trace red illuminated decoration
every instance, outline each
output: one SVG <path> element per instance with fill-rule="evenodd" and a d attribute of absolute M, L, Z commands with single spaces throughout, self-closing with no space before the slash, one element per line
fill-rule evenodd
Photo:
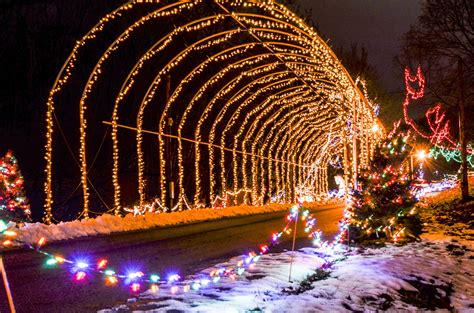
<path fill-rule="evenodd" d="M 410 104 L 411 100 L 416 100 L 424 97 L 425 79 L 422 73 L 420 65 L 417 67 L 416 75 L 412 76 L 409 69 L 405 68 L 404 75 L 405 73 L 406 96 L 403 105 L 403 111 L 406 124 L 411 126 L 420 136 L 429 140 L 434 146 L 429 152 L 436 158 L 441 153 L 447 161 L 452 159 L 460 162 L 460 155 L 459 144 L 450 137 L 449 121 L 447 121 L 445 112 L 441 111 L 441 104 L 436 104 L 425 112 L 426 119 L 430 132 L 423 131 L 410 117 L 408 113 L 408 107 Z M 471 146 L 469 144 L 467 148 L 468 158 L 468 162 L 472 165 L 472 156 L 474 152 Z M 416 84 L 418 84 L 418 88 L 415 88 Z M 459 157 L 455 157 L 457 153 Z"/>
<path fill-rule="evenodd" d="M 446 121 L 444 125 L 442 123 L 445 118 L 445 113 L 440 112 L 441 108 L 441 104 L 437 104 L 431 108 L 426 111 L 425 115 L 427 119 L 429 127 L 432 132 L 429 139 L 435 145 L 440 145 L 445 140 L 455 147 L 456 143 L 452 140 L 450 136 L 449 125 L 449 121 Z"/>
<path fill-rule="evenodd" d="M 408 107 L 410 104 L 411 100 L 416 100 L 424 97 L 425 93 L 425 77 L 424 77 L 420 66 L 417 67 L 415 75 L 411 75 L 410 70 L 407 66 L 405 69 L 405 81 L 406 93 L 405 100 L 403 103 L 403 113 L 406 124 L 411 126 L 420 136 L 429 140 L 434 146 L 444 148 L 442 149 L 459 150 L 458 143 L 451 138 L 449 127 L 449 121 L 446 120 L 446 113 L 441 111 L 441 104 L 437 103 L 425 112 L 426 121 L 427 121 L 430 132 L 429 133 L 422 130 L 410 117 L 408 113 Z M 468 147 L 468 153 L 472 154 L 472 149 Z M 418 88 L 414 87 L 418 83 Z"/>
<path fill-rule="evenodd" d="M 410 104 L 411 100 L 416 100 L 424 97 L 425 84 L 426 82 L 420 67 L 419 65 L 415 75 L 411 75 L 410 70 L 406 67 L 404 72 L 406 89 L 406 96 L 403 105 L 403 110 L 405 122 L 409 125 L 422 137 L 430 140 L 431 143 L 438 146 L 445 142 L 454 149 L 457 145 L 450 136 L 449 123 L 446 119 L 445 113 L 441 111 L 441 106 L 439 103 L 426 111 L 425 116 L 430 130 L 430 134 L 420 129 L 416 123 L 410 117 L 408 113 L 408 107 Z M 418 83 L 418 88 L 414 87 Z"/>
<path fill-rule="evenodd" d="M 40 249 L 46 242 L 46 241 L 45 237 L 42 237 L 38 240 L 37 245 L 37 249 Z"/>
<path fill-rule="evenodd" d="M 136 293 L 140 291 L 141 287 L 142 286 L 138 283 L 134 283 L 131 285 L 131 289 L 133 293 L 134 292 Z"/>
<path fill-rule="evenodd" d="M 86 277 L 86 273 L 82 271 L 80 271 L 76 273 L 75 276 L 75 280 L 78 281 L 83 281 Z"/>
<path fill-rule="evenodd" d="M 98 261 L 97 268 L 99 269 L 103 269 L 107 266 L 108 262 L 106 259 L 102 259 Z"/>

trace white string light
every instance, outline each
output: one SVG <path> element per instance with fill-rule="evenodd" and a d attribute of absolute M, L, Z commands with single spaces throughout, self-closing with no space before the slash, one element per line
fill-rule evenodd
<path fill-rule="evenodd" d="M 207 198 L 210 205 L 217 202 L 239 204 L 241 197 L 246 204 L 263 204 L 266 196 L 277 201 L 293 203 L 300 192 L 320 197 L 327 192 L 327 167 L 332 154 L 346 155 L 343 160 L 346 180 L 349 174 L 349 162 L 354 163 L 353 172 L 367 165 L 376 143 L 384 132 L 374 113 L 374 104 L 368 100 L 365 83 L 359 80 L 354 83 L 326 43 L 302 20 L 284 6 L 273 1 L 214 1 L 216 9 L 210 14 L 182 22 L 156 40 L 137 60 L 120 87 L 110 116 L 113 166 L 111 175 L 114 193 L 114 214 L 119 214 L 122 206 L 119 172 L 120 144 L 118 134 L 121 107 L 136 85 L 140 73 L 151 67 L 156 73 L 140 102 L 136 122 L 136 141 L 139 204 L 132 208 L 123 208 L 127 212 L 139 213 L 157 209 L 172 211 L 204 206 Z M 166 4 L 159 0 L 147 1 L 136 0 L 125 4 L 103 18 L 76 44 L 58 76 L 48 97 L 46 144 L 45 222 L 50 224 L 52 216 L 53 116 L 57 95 L 69 82 L 80 59 L 79 52 L 85 46 L 91 44 L 109 26 L 110 22 L 137 8 L 147 5 L 147 12 L 124 29 L 103 52 L 90 73 L 79 101 L 79 154 L 83 200 L 83 217 L 89 218 L 89 206 L 87 147 L 87 111 L 92 102 L 90 98 L 100 79 L 106 79 L 106 65 L 139 30 L 176 16 L 187 16 L 208 4 L 201 1 L 178 1 Z M 208 58 L 194 63 L 194 67 L 188 68 L 183 79 L 174 84 L 169 96 L 160 113 L 157 135 L 159 151 L 160 185 L 159 204 L 155 198 L 151 202 L 146 192 L 143 135 L 150 132 L 143 128 L 144 117 L 158 97 L 157 91 L 175 71 L 204 53 Z M 177 203 L 171 208 L 165 207 L 169 197 L 167 189 L 169 160 L 165 155 L 166 146 L 165 137 L 177 141 Z M 154 58 L 179 41 L 185 34 L 190 42 L 158 68 L 153 63 Z M 194 169 L 185 168 L 185 142 L 194 143 Z M 178 106 L 182 107 L 173 129 L 176 135 L 165 133 L 169 118 Z M 193 204 L 188 204 L 185 187 L 185 178 L 194 184 Z M 348 149 L 359 149 L 359 159 L 350 159 Z M 347 141 L 344 137 L 357 138 L 357 148 Z M 371 133 L 372 125 L 379 125 L 380 132 Z M 211 72 L 210 78 L 202 79 L 202 73 Z M 202 154 L 207 149 L 208 158 L 204 161 Z M 203 162 L 207 163 L 207 168 L 201 169 Z M 203 184 L 210 187 L 204 192 Z M 349 119 L 352 126 L 347 128 Z M 201 175 L 207 171 L 208 177 Z M 218 27 L 219 31 L 210 32 Z"/>

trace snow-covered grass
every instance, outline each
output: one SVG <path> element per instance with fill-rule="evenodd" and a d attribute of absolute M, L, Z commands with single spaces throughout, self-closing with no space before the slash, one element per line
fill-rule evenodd
<path fill-rule="evenodd" d="M 181 292 L 173 295 L 168 287 L 155 292 L 149 290 L 141 295 L 136 302 L 130 301 L 130 305 L 122 305 L 110 310 L 103 310 L 102 313 L 126 310 L 179 310 L 187 312 L 248 312 L 249 310 L 271 312 L 334 312 L 387 310 L 415 312 L 421 308 L 465 311 L 474 310 L 474 262 L 472 262 L 472 245 L 464 247 L 461 243 L 452 243 L 448 240 L 441 241 L 424 241 L 403 246 L 388 246 L 383 248 L 345 251 L 341 262 L 334 257 L 329 257 L 319 254 L 316 249 L 308 248 L 295 253 L 292 277 L 293 283 L 288 282 L 291 252 L 263 255 L 255 268 L 235 281 L 229 278 L 222 278 L 219 282 L 197 291 Z M 292 293 L 305 279 L 312 274 L 329 259 L 335 262 L 327 279 L 314 281 L 307 290 L 299 294 Z M 188 277 L 189 284 L 196 278 L 213 270 L 233 265 L 243 257 L 237 257 L 208 269 L 193 277 Z"/>
<path fill-rule="evenodd" d="M 187 278 L 172 289 L 170 285 L 163 285 L 159 291 L 148 290 L 125 304 L 101 311 L 101 313 L 134 310 L 160 312 L 170 310 L 177 310 L 189 312 L 340 312 L 361 311 L 370 312 L 381 311 L 404 312 L 418 312 L 422 310 L 438 311 L 474 312 L 474 244 L 468 232 L 449 232 L 457 224 L 445 225 L 436 224 L 436 219 L 430 217 L 433 212 L 429 202 L 424 205 L 422 214 L 426 228 L 421 240 L 401 246 L 392 244 L 375 248 L 353 247 L 347 248 L 334 255 L 327 255 L 314 248 L 305 248 L 295 253 L 293 266 L 292 283 L 288 281 L 291 252 L 263 255 L 255 266 L 234 281 L 228 277 L 195 291 L 186 289 L 202 277 L 208 277 L 211 271 L 235 265 L 243 256 L 236 257 Z M 323 271 L 319 270 L 323 264 L 331 266 Z"/>
<path fill-rule="evenodd" d="M 40 223 L 27 223 L 21 228 L 16 230 L 18 234 L 16 240 L 18 243 L 31 244 L 36 243 L 38 239 L 44 237 L 47 242 L 52 242 L 82 237 L 148 229 L 152 228 L 194 223 L 232 217 L 276 212 L 288 210 L 291 206 L 287 204 L 271 204 L 262 206 L 253 206 L 243 205 L 223 208 L 221 209 L 205 209 L 187 210 L 179 212 L 163 213 L 150 213 L 148 212 L 141 216 L 134 216 L 132 213 L 122 217 L 104 214 L 96 218 L 79 220 L 68 222 L 61 222 L 57 224 L 47 225 Z M 322 202 L 305 204 L 305 207 L 310 208 L 323 204 L 332 203 L 336 203 L 336 199 Z M 11 222 L 10 227 L 15 226 Z"/>

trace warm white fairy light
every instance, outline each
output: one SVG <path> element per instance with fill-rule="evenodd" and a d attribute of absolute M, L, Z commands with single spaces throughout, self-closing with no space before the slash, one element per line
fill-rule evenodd
<path fill-rule="evenodd" d="M 63 86 L 68 82 L 75 64 L 79 50 L 83 47 L 90 41 L 96 38 L 97 33 L 101 32 L 109 21 L 112 21 L 126 11 L 131 9 L 135 3 L 128 3 L 123 5 L 105 16 L 80 39 L 76 43 L 73 49 L 57 76 L 50 91 L 47 102 L 46 125 L 46 133 L 45 156 L 46 164 L 45 171 L 46 175 L 45 188 L 44 222 L 47 224 L 51 224 L 52 214 L 53 195 L 52 192 L 52 169 L 53 163 L 52 159 L 53 147 L 53 134 L 54 124 L 53 119 L 55 107 L 55 95 L 60 92 Z"/>
<path fill-rule="evenodd" d="M 47 224 L 51 223 L 52 215 L 52 206 L 53 200 L 51 184 L 52 184 L 52 162 L 53 140 L 52 138 L 54 125 L 53 120 L 55 102 L 54 97 L 68 81 L 77 59 L 77 55 L 80 49 L 85 46 L 88 42 L 97 37 L 97 34 L 101 32 L 109 22 L 120 16 L 128 10 L 130 10 L 138 3 L 143 2 L 139 0 L 133 1 L 123 5 L 105 16 L 85 35 L 77 42 L 57 76 L 49 95 L 47 103 L 46 124 L 46 139 L 45 152 L 46 166 L 45 170 L 46 174 L 45 191 L 45 213 L 44 220 Z M 84 215 L 87 219 L 88 213 L 88 198 L 87 175 L 87 169 L 85 155 L 85 133 L 86 123 L 84 117 L 84 112 L 86 107 L 82 98 L 80 104 L 80 118 L 81 122 L 80 127 L 81 136 L 80 139 L 81 143 L 80 147 L 79 156 L 81 160 L 81 182 L 83 186 L 84 196 Z M 101 59 L 109 55 L 105 52 Z M 90 87 L 84 90 L 90 92 Z M 136 22 L 134 27 L 141 23 Z M 95 74 L 91 74 L 91 77 L 96 77 Z M 159 2 L 159 0 L 149 2 Z M 119 157 L 114 155 L 114 159 Z M 94 71 L 96 73 L 97 66 Z M 85 98 L 84 93 L 82 97 Z"/>
<path fill-rule="evenodd" d="M 257 197 L 257 188 L 259 183 L 258 178 L 260 178 L 261 187 L 259 191 L 261 196 L 266 188 L 271 189 L 270 185 L 264 187 L 264 183 L 265 167 L 262 161 L 260 168 L 261 172 L 259 177 L 258 174 L 258 169 L 257 165 L 259 160 L 253 159 L 252 162 L 252 185 L 256 185 L 253 191 L 253 197 Z M 286 160 L 290 162 L 293 169 L 298 168 L 307 167 L 310 165 L 303 165 L 303 160 L 296 161 L 296 159 L 290 154 L 287 155 L 291 157 Z M 270 136 L 264 139 L 264 143 L 259 150 L 263 153 L 265 153 L 265 144 L 268 142 L 273 141 Z M 289 107 L 295 103 L 304 103 L 300 97 L 292 98 L 293 101 L 288 103 Z M 249 132 L 245 136 L 243 142 L 243 146 L 245 146 L 245 142 L 250 141 Z M 256 141 L 253 141 L 251 147 L 252 151 L 256 151 L 257 148 Z M 304 109 L 304 104 L 299 108 L 294 110 L 296 114 L 298 110 Z M 260 130 L 257 134 L 257 138 L 258 137 L 263 134 Z M 283 131 L 288 130 L 287 127 L 282 127 L 281 130 Z M 270 131 L 271 134 L 275 129 L 273 126 Z M 311 101 L 311 98 L 303 100 Z M 285 117 L 280 120 L 284 120 L 287 118 Z M 267 120 L 272 121 L 272 119 L 270 118 Z M 256 129 L 253 127 L 252 132 Z M 267 175 L 271 175 L 271 173 L 267 173 Z M 297 141 L 299 139 L 294 139 Z M 296 170 L 293 171 L 296 173 Z"/>
<path fill-rule="evenodd" d="M 255 175 L 257 170 L 256 165 L 259 161 L 255 158 L 252 160 L 253 168 L 252 170 L 254 174 L 253 181 L 253 185 L 256 186 L 258 185 Z M 255 109 L 246 115 L 245 120 L 240 130 L 242 130 L 245 125 L 245 122 L 251 114 L 259 109 L 259 106 L 256 106 Z M 252 193 L 253 198 L 257 198 L 256 189 L 258 187 L 254 187 L 253 195 Z M 252 146 L 252 153 L 255 154 L 255 145 L 256 141 L 255 140 Z M 234 146 L 237 141 L 238 136 L 234 136 Z M 242 149 L 244 149 L 245 145 L 246 138 L 242 143 Z M 260 120 L 260 116 L 259 116 L 252 125 L 253 126 L 256 122 Z M 234 116 L 240 112 L 238 111 L 234 112 Z M 235 173 L 236 162 L 234 164 L 234 171 Z M 222 136 L 223 138 L 225 135 L 225 131 Z M 272 106 L 268 106 L 269 109 Z M 230 127 L 228 123 L 227 127 Z M 269 120 L 271 121 L 269 122 L 275 122 L 273 121 Z M 234 119 L 237 120 L 237 117 Z M 230 124 L 231 127 L 233 125 L 231 124 Z"/>
<path fill-rule="evenodd" d="M 287 75 L 286 71 L 281 73 L 267 75 L 255 80 L 254 80 L 236 92 L 234 97 L 231 98 L 221 109 L 218 116 L 213 123 L 209 136 L 209 142 L 213 144 L 216 133 L 217 124 L 222 121 L 225 114 L 230 106 L 245 97 L 252 87 L 257 86 L 262 87 L 248 99 L 243 103 L 247 103 L 265 91 L 276 88 L 289 83 L 282 79 Z M 213 197 L 214 189 L 214 180 L 213 176 L 214 160 L 214 150 L 210 148 L 209 155 L 210 179 L 211 183 L 210 188 L 210 196 Z M 226 126 L 221 136 L 221 146 L 225 146 L 225 134 L 228 128 Z M 222 174 L 221 177 L 222 193 L 226 193 L 225 182 L 225 178 Z M 221 161 L 220 165 L 222 169 L 224 159 L 222 157 L 225 151 L 221 150 Z M 232 122 L 236 121 L 232 118 Z M 270 84 L 267 87 L 266 84 Z"/>
<path fill-rule="evenodd" d="M 98 77 L 101 75 L 103 63 L 110 58 L 112 53 L 117 50 L 120 45 L 129 38 L 136 29 L 144 25 L 148 20 L 159 18 L 163 16 L 163 12 L 172 11 L 183 7 L 178 3 L 155 11 L 146 15 L 126 29 L 104 52 L 95 66 L 88 79 L 80 100 L 80 151 L 79 155 L 81 164 L 81 178 L 83 189 L 84 206 L 83 213 L 84 217 L 88 219 L 89 199 L 87 180 L 88 182 L 87 176 L 86 145 L 86 132 L 87 122 L 85 117 L 85 113 L 87 109 L 87 99 L 93 88 L 94 84 L 98 81 Z M 144 186 L 143 180 L 141 180 L 139 189 L 142 190 Z M 141 160 L 139 158 L 139 164 L 142 164 Z M 113 122 L 116 118 L 112 117 Z M 188 5 L 184 6 L 189 9 Z M 141 136 L 140 132 L 138 136 Z"/>
<path fill-rule="evenodd" d="M 309 101 L 311 103 L 301 105 L 299 108 L 292 110 L 293 114 L 298 114 L 298 112 L 303 111 L 309 106 L 314 105 L 313 98 L 309 97 L 302 97 L 298 96 L 291 99 L 291 102 L 286 102 L 285 105 L 281 105 L 281 108 L 275 113 L 271 116 L 266 118 L 264 124 L 260 127 L 259 131 L 255 136 L 254 134 L 257 125 L 254 122 L 246 134 L 243 140 L 242 146 L 245 146 L 245 142 L 250 141 L 252 137 L 256 139 L 252 141 L 252 151 L 255 151 L 256 147 L 256 143 L 259 142 L 264 134 L 263 130 L 271 124 L 274 124 L 271 128 L 269 133 L 265 139 L 260 150 L 264 154 L 268 144 L 277 141 L 272 139 L 273 134 L 277 129 L 281 129 L 282 125 L 285 125 L 286 117 L 282 117 L 281 114 L 283 110 L 289 107 L 298 102 L 305 103 L 305 101 Z M 267 189 L 271 190 L 272 188 L 270 181 Z M 302 161 L 301 161 L 298 163 L 301 168 Z M 271 170 L 269 169 L 268 175 L 271 175 Z M 256 174 L 256 170 L 254 167 L 253 173 Z M 271 167 L 271 162 L 269 162 L 268 166 Z M 269 156 L 272 152 L 269 151 Z M 261 172 L 262 176 L 264 171 Z"/>
<path fill-rule="evenodd" d="M 151 58 L 158 53 L 164 50 L 169 44 L 173 42 L 173 38 L 183 33 L 188 33 L 198 31 L 202 28 L 219 23 L 223 17 L 221 14 L 216 16 L 208 17 L 194 21 L 193 21 L 182 26 L 177 27 L 167 35 L 156 42 L 140 59 L 129 73 L 120 90 L 119 95 L 116 99 L 112 116 L 112 128 L 113 154 L 114 163 L 113 166 L 114 201 L 116 209 L 115 213 L 118 214 L 120 207 L 120 185 L 118 179 L 119 155 L 117 134 L 118 108 L 120 103 L 132 88 L 135 82 L 134 78 Z"/>
<path fill-rule="evenodd" d="M 240 110 L 246 106 L 261 94 L 266 92 L 269 88 L 273 89 L 285 87 L 285 80 L 283 80 L 279 77 L 277 75 L 278 83 L 272 83 L 269 85 L 261 88 L 256 92 L 254 93 L 239 105 L 239 107 L 233 114 L 231 118 L 226 125 L 221 135 L 221 146 L 225 145 L 225 140 L 227 131 L 231 127 L 237 122 Z M 226 189 L 225 176 L 221 174 L 221 182 L 223 193 Z M 221 150 L 221 158 L 220 167 L 225 169 L 224 158 L 224 152 L 225 151 Z M 215 128 L 216 124 L 214 124 L 211 133 L 210 139 L 213 140 L 215 135 Z M 246 172 L 246 168 L 247 167 L 243 166 L 243 176 L 247 178 Z M 252 85 L 260 83 L 260 80 L 252 81 Z M 245 151 L 245 147 L 243 145 L 241 150 Z M 243 96 L 242 92 L 238 92 L 238 94 Z M 272 79 L 275 79 L 275 76 L 272 76 Z M 288 80 L 289 84 L 292 80 Z M 255 154 L 255 150 L 251 153 Z M 253 194 L 254 198 L 257 195 Z M 246 184 L 248 188 L 248 183 L 246 183 Z M 229 103 L 233 101 L 227 102 Z M 223 173 L 223 171 L 220 172 Z"/>
<path fill-rule="evenodd" d="M 331 155 L 328 152 L 324 153 L 319 152 L 315 153 L 313 148 L 320 146 L 323 151 L 327 151 L 336 145 L 334 144 L 332 132 L 330 130 L 327 140 L 324 139 L 324 136 L 320 136 L 320 140 L 325 140 L 325 142 L 319 145 L 312 145 L 313 149 L 313 155 L 316 157 L 310 162 L 314 165 L 305 173 L 305 180 L 299 183 L 299 184 L 295 189 L 298 193 L 303 195 L 310 196 L 314 198 L 320 198 L 327 194 L 328 187 L 327 186 L 327 158 Z M 313 140 L 313 142 L 317 142 L 317 140 Z M 316 186 L 316 190 L 314 189 Z"/>
<path fill-rule="evenodd" d="M 272 139 L 269 149 L 269 153 L 274 154 L 278 156 L 280 151 L 282 151 L 281 146 L 282 141 L 281 138 L 276 140 Z M 278 193 L 284 189 L 283 185 L 280 178 L 280 172 L 284 170 L 284 167 L 279 164 L 276 164 L 276 188 Z M 282 135 L 286 136 L 289 132 L 289 126 L 291 122 L 286 123 L 281 126 L 277 124 L 285 121 L 282 118 L 279 123 L 278 123 L 272 128 L 271 133 L 277 129 Z M 281 144 L 277 146 L 280 148 L 275 152 L 273 150 L 277 142 Z M 297 126 L 294 133 L 298 133 L 299 128 Z M 296 116 L 293 116 L 293 121 L 298 115 L 297 113 Z M 317 146 L 317 142 L 312 142 Z M 271 173 L 271 169 L 269 168 L 269 173 Z M 265 149 L 265 144 L 262 148 Z M 304 121 L 304 118 L 300 119 Z M 269 167 L 272 165 L 269 163 Z"/>
<path fill-rule="evenodd" d="M 271 123 L 275 123 L 276 113 L 270 116 L 265 116 L 274 110 L 273 105 L 281 108 L 276 112 L 278 113 L 285 109 L 294 107 L 296 104 L 314 101 L 315 99 L 311 97 L 308 97 L 307 91 L 302 90 L 299 86 L 299 88 L 289 93 L 287 93 L 288 89 L 283 93 L 286 95 L 277 101 L 271 97 L 270 97 L 261 104 L 266 107 L 261 111 L 248 128 L 242 141 L 242 146 L 245 146 L 247 142 L 252 142 L 251 151 L 255 152 L 257 149 L 256 145 L 258 141 L 263 134 L 262 130 L 266 128 Z M 267 179 L 267 184 L 265 184 L 265 176 L 270 177 L 271 173 L 265 174 L 265 170 L 264 162 L 260 162 L 260 167 L 258 171 L 257 164 L 253 163 L 252 176 L 252 181 L 255 182 L 257 178 L 256 175 L 260 170 L 260 179 L 261 183 L 260 192 L 260 197 L 264 194 L 266 190 L 271 191 L 269 179 Z M 292 161 L 299 168 L 304 168 L 303 161 L 301 158 L 298 162 Z M 234 145 L 236 145 L 240 136 L 243 132 L 239 132 L 234 138 Z M 254 134 L 257 129 L 259 129 L 257 140 L 251 141 L 251 138 L 255 138 Z M 234 162 L 234 172 L 237 173 L 238 162 Z M 265 153 L 264 146 L 260 147 L 260 153 Z M 263 126 L 257 122 L 261 120 L 266 120 Z M 245 128 L 246 119 L 241 130 Z M 265 139 L 265 144 L 269 140 Z M 256 189 L 254 189 L 254 194 L 256 193 Z"/>
<path fill-rule="evenodd" d="M 203 180 L 209 185 L 208 195 L 211 202 L 220 197 L 225 206 L 232 199 L 234 204 L 243 197 L 245 203 L 263 204 L 265 194 L 278 195 L 278 201 L 295 202 L 298 190 L 311 175 L 311 195 L 327 193 L 327 163 L 332 154 L 344 154 L 345 176 L 352 158 L 353 172 L 367 165 L 376 142 L 383 134 L 383 129 L 374 136 L 373 125 L 380 125 L 373 111 L 373 103 L 368 102 L 365 85 L 360 91 L 342 66 L 326 43 L 307 25 L 284 6 L 272 1 L 214 1 L 220 11 L 179 25 L 159 39 L 141 56 L 125 79 L 116 98 L 111 116 L 114 201 L 115 214 L 119 214 L 122 205 L 119 177 L 119 121 L 119 108 L 135 85 L 135 79 L 143 69 L 153 65 L 153 58 L 170 46 L 184 34 L 203 34 L 224 22 L 233 22 L 235 26 L 198 38 L 176 54 L 158 71 L 140 104 L 136 121 L 136 140 L 139 204 L 133 212 L 146 211 L 147 205 L 144 152 L 142 146 L 144 133 L 143 120 L 148 108 L 158 98 L 157 91 L 176 68 L 200 53 L 206 53 L 208 58 L 190 70 L 174 88 L 161 113 L 158 130 L 160 178 L 160 202 L 162 210 L 179 210 L 191 207 L 186 199 L 185 178 L 191 179 L 184 164 L 185 153 L 183 143 L 185 133 L 194 132 L 194 183 L 194 206 L 203 207 Z M 181 1 L 165 4 L 158 1 L 132 1 L 106 16 L 78 42 L 59 75 L 48 99 L 46 146 L 45 222 L 51 222 L 52 195 L 51 187 L 54 96 L 69 79 L 76 61 L 78 50 L 105 28 L 108 22 L 139 5 L 160 4 L 158 8 L 152 9 L 123 31 L 104 52 L 90 74 L 79 102 L 80 138 L 79 156 L 84 202 L 83 216 L 88 218 L 89 200 L 86 153 L 87 145 L 87 112 L 90 97 L 97 81 L 104 76 L 104 65 L 138 29 L 146 26 L 150 20 L 159 21 L 170 16 L 183 15 L 206 3 L 202 1 Z M 183 105 L 182 98 L 187 86 L 195 86 L 200 74 L 216 68 L 220 69 L 210 78 L 201 82 L 198 90 L 191 94 L 183 113 L 175 120 L 177 147 L 178 193 L 173 208 L 164 207 L 168 197 L 167 184 L 167 159 L 165 155 L 166 126 L 175 106 Z M 356 144 L 339 139 L 326 146 L 325 141 L 335 130 L 343 136 L 355 138 Z M 202 177 L 202 150 L 207 148 L 209 177 Z M 225 43 L 238 42 L 244 33 L 249 39 L 221 50 L 217 49 Z M 352 126 L 346 129 L 347 119 L 352 120 Z M 356 161 L 355 152 L 361 153 Z M 200 119 L 190 119 L 197 114 Z"/>

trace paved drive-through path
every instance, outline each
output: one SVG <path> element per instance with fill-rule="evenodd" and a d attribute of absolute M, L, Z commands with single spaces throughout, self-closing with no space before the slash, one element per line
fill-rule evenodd
<path fill-rule="evenodd" d="M 183 277 L 235 256 L 257 249 L 259 244 L 268 242 L 272 233 L 281 230 L 285 222 L 283 218 L 288 212 L 282 212 L 224 219 L 222 220 L 131 233 L 80 239 L 67 242 L 48 245 L 45 250 L 52 253 L 57 253 L 71 259 L 82 256 L 89 257 L 92 262 L 102 257 L 108 259 L 110 267 L 117 272 L 125 272 L 127 268 L 140 270 L 146 273 L 156 272 L 165 278 L 167 273 L 174 271 Z M 17 312 L 92 312 L 126 302 L 132 296 L 127 287 L 122 286 L 108 287 L 104 285 L 103 277 L 98 274 L 90 274 L 85 282 L 74 282 L 66 266 L 45 267 L 45 256 L 30 250 L 18 250 L 5 253 L 4 258 L 10 285 L 16 306 Z M 329 239 L 337 233 L 339 221 L 342 215 L 343 207 L 338 203 L 319 206 L 313 213 L 317 220 L 317 227 L 323 230 L 325 237 Z M 301 228 L 298 233 L 297 248 L 312 245 Z M 4 289 L 0 285 L 0 312 L 9 312 Z M 282 243 L 271 252 L 276 252 L 291 248 L 291 237 L 283 236 Z"/>

